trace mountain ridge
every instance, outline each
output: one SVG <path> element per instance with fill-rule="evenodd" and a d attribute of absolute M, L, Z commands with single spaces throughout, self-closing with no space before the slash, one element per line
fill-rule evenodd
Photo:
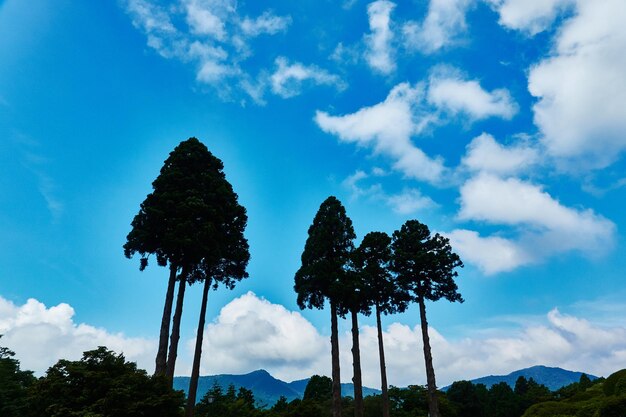
<path fill-rule="evenodd" d="M 238 390 L 241 386 L 253 391 L 258 406 L 271 406 L 282 396 L 286 397 L 288 401 L 303 397 L 306 386 L 310 378 L 303 379 L 286 382 L 274 377 L 267 371 L 263 369 L 259 369 L 246 374 L 225 374 L 201 376 L 198 382 L 198 391 L 197 396 L 198 402 L 216 383 L 226 390 L 231 383 Z M 549 367 L 540 365 L 518 370 L 505 375 L 489 375 L 470 380 L 473 384 L 484 384 L 488 388 L 500 382 L 505 382 L 513 388 L 517 379 L 521 375 L 528 379 L 533 378 L 537 383 L 545 385 L 553 391 L 574 382 L 578 382 L 583 372 L 571 371 L 556 367 Z M 174 380 L 174 388 L 187 392 L 190 378 L 185 376 L 176 376 Z M 354 388 L 352 383 L 341 383 L 343 396 L 354 396 Z M 367 387 L 363 387 L 364 396 L 380 394 L 380 390 Z M 599 378 L 591 374 L 585 373 L 592 381 Z M 445 392 L 450 386 L 440 389 Z"/>
<path fill-rule="evenodd" d="M 544 385 L 552 391 L 554 391 L 562 387 L 579 381 L 582 374 L 586 375 L 592 380 L 598 379 L 598 377 L 588 373 L 575 371 L 571 371 L 556 367 L 550 367 L 542 365 L 537 365 L 514 371 L 506 375 L 490 375 L 468 380 L 475 384 L 483 384 L 488 388 L 500 382 L 505 382 L 514 389 L 516 380 L 522 375 L 527 379 L 533 378 L 538 383 Z M 441 391 L 446 391 L 451 386 L 445 386 Z"/>

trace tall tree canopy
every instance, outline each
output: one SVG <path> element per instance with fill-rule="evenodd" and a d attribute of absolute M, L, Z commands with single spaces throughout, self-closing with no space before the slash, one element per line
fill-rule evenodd
<path fill-rule="evenodd" d="M 333 397 L 333 417 L 341 416 L 341 397 L 337 316 L 339 312 L 338 300 L 348 275 L 348 270 L 354 248 L 353 241 L 355 237 L 351 219 L 346 215 L 346 210 L 336 197 L 330 196 L 322 203 L 308 231 L 308 236 L 301 258 L 302 265 L 295 275 L 295 290 L 297 294 L 297 301 L 300 308 L 323 308 L 325 299 L 329 299 L 331 310 L 331 342 Z"/>
<path fill-rule="evenodd" d="M 428 333 L 428 324 L 426 318 L 425 300 L 435 301 L 444 298 L 452 302 L 463 302 L 454 278 L 458 275 L 456 268 L 464 266 L 459 256 L 453 252 L 448 239 L 437 233 L 432 236 L 428 227 L 416 220 L 409 220 L 398 230 L 393 233 L 391 270 L 396 273 L 401 286 L 411 294 L 419 305 L 428 390 L 430 417 L 440 417 L 437 396 L 436 382 Z"/>

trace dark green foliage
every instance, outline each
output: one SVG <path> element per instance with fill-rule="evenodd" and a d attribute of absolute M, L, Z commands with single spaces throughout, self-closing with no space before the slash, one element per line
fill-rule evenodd
<path fill-rule="evenodd" d="M 591 380 L 587 375 L 583 373 L 580 378 L 579 382 L 579 386 L 581 390 L 585 390 L 591 387 L 593 384 Z"/>
<path fill-rule="evenodd" d="M 297 301 L 300 308 L 323 308 L 325 299 L 333 299 L 340 290 L 346 279 L 351 254 L 354 249 L 353 241 L 355 237 L 351 219 L 346 215 L 345 207 L 334 197 L 330 196 L 322 203 L 308 231 L 308 237 L 301 258 L 301 266 L 295 275 L 295 284 L 294 288 L 297 294 Z"/>
<path fill-rule="evenodd" d="M 223 163 L 217 158 L 195 137 L 182 142 L 170 153 L 153 185 L 153 192 L 146 197 L 132 223 L 132 229 L 124 246 L 125 255 L 130 258 L 137 252 L 141 257 L 141 269 L 146 267 L 150 255 L 154 254 L 159 265 L 172 264 L 186 269 L 187 279 L 191 281 L 212 278 L 215 286 L 219 281 L 231 288 L 235 281 L 247 277 L 245 269 L 249 259 L 248 244 L 243 234 L 247 221 L 246 209 L 237 203 L 237 197 L 223 171 Z"/>
<path fill-rule="evenodd" d="M 458 415 L 464 417 L 487 417 L 487 413 L 486 409 L 488 401 L 489 393 L 484 384 L 474 384 L 468 381 L 459 381 L 453 383 L 446 392 L 446 396 L 456 409 Z"/>
<path fill-rule="evenodd" d="M 236 417 L 249 417 L 260 416 L 262 412 L 255 407 L 255 400 L 252 391 L 242 387 L 237 391 L 233 384 L 229 386 L 226 393 L 223 392 L 220 386 L 216 384 L 207 393 L 196 406 L 195 415 L 203 417 L 205 416 Z"/>
<path fill-rule="evenodd" d="M 605 395 L 609 396 L 619 394 L 626 394 L 626 390 L 623 388 L 626 388 L 626 369 L 624 369 L 614 373 L 607 378 L 603 385 Z"/>
<path fill-rule="evenodd" d="M 624 417 L 626 414 L 626 396 L 620 396 L 606 400 L 599 408 L 597 416 L 600 417 Z"/>
<path fill-rule="evenodd" d="M 5 347 L 0 347 L 0 416 L 5 417 L 20 417 L 24 415 L 27 404 L 27 390 L 36 380 L 31 371 L 22 371 L 18 360 L 14 359 L 14 352 Z"/>
<path fill-rule="evenodd" d="M 622 392 L 620 387 L 626 383 L 626 370 L 621 370 L 604 379 L 591 380 L 582 376 L 579 382 L 573 383 L 556 391 L 553 396 L 559 400 L 542 402 L 529 407 L 522 417 L 561 417 L 565 416 L 572 417 L 621 417 L 626 416 L 626 395 Z"/>
<path fill-rule="evenodd" d="M 370 306 L 377 306 L 380 312 L 384 314 L 392 314 L 405 311 L 411 299 L 405 291 L 401 291 L 394 277 L 389 270 L 392 255 L 391 248 L 391 239 L 385 232 L 370 232 L 363 239 L 353 257 L 355 267 L 360 277 L 368 302 L 366 308 L 361 308 L 361 312 L 368 314 Z"/>
<path fill-rule="evenodd" d="M 332 381 L 329 377 L 325 376 L 313 375 L 309 380 L 305 389 L 304 393 L 303 400 L 324 401 L 329 400 L 332 396 Z"/>
<path fill-rule="evenodd" d="M 46 374 L 31 387 L 29 399 L 29 410 L 23 416 L 42 417 L 169 417 L 181 415 L 183 400 L 182 392 L 172 390 L 165 379 L 161 377 L 150 378 L 144 370 L 138 370 L 135 363 L 127 362 L 122 354 L 118 355 L 102 346 L 95 350 L 85 352 L 82 359 L 78 361 L 61 360 L 49 369 Z"/>
<path fill-rule="evenodd" d="M 508 384 L 502 382 L 492 386 L 489 391 L 489 397 L 487 405 L 487 415 L 491 417 L 517 417 L 522 413 L 519 413 L 517 397 L 514 392 Z"/>
<path fill-rule="evenodd" d="M 392 245 L 393 255 L 390 269 L 397 274 L 402 286 L 410 291 L 415 297 L 433 301 L 444 298 L 452 302 L 463 302 L 454 279 L 458 274 L 455 269 L 464 266 L 458 255 L 453 252 L 448 239 L 439 234 L 431 235 L 429 228 L 425 225 L 416 220 L 409 220 L 399 230 L 394 232 Z"/>

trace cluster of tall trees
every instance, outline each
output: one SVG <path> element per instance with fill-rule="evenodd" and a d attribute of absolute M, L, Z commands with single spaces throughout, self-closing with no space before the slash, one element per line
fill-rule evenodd
<path fill-rule="evenodd" d="M 308 231 L 308 236 L 301 258 L 301 266 L 295 275 L 295 288 L 300 309 L 310 308 L 323 309 L 326 302 L 330 304 L 331 324 L 332 391 L 332 417 L 340 417 L 342 408 L 340 377 L 338 332 L 338 317 L 350 316 L 352 325 L 353 382 L 355 387 L 354 410 L 355 417 L 364 417 L 359 346 L 358 314 L 369 315 L 374 310 L 377 322 L 382 386 L 382 417 L 390 417 L 390 410 L 386 377 L 381 319 L 381 314 L 390 314 L 404 311 L 411 302 L 416 302 L 419 306 L 427 381 L 429 413 L 431 417 L 440 417 L 436 384 L 429 338 L 425 302 L 446 299 L 452 302 L 463 302 L 454 279 L 457 275 L 456 269 L 463 266 L 459 256 L 453 252 L 448 239 L 438 234 L 432 234 L 427 226 L 416 220 L 409 220 L 390 237 L 384 232 L 371 232 L 364 237 L 359 247 L 355 247 L 354 241 L 356 237 L 352 223 L 340 201 L 332 195 L 322 203 Z"/>
<path fill-rule="evenodd" d="M 185 290 L 187 285 L 202 283 L 203 289 L 186 415 L 192 417 L 195 407 L 208 294 L 210 288 L 216 289 L 220 283 L 231 290 L 239 280 L 248 277 L 246 269 L 250 256 L 248 243 L 243 234 L 247 223 L 246 209 L 239 204 L 237 195 L 225 177 L 222 161 L 216 157 L 195 137 L 180 143 L 170 154 L 152 185 L 153 190 L 141 204 L 124 247 L 126 257 L 140 256 L 140 269 L 145 270 L 151 255 L 155 256 L 158 265 L 169 268 L 169 276 L 161 324 L 158 350 L 155 361 L 155 375 L 165 377 L 171 385 L 174 376 Z M 178 289 L 173 318 L 172 311 L 176 282 Z"/>

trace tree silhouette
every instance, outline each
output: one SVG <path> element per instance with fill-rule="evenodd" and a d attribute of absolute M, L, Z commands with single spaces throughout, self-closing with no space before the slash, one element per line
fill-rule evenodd
<path fill-rule="evenodd" d="M 345 283 L 351 254 L 354 249 L 353 240 L 355 236 L 351 220 L 347 217 L 345 209 L 338 199 L 331 196 L 322 203 L 308 231 L 308 236 L 301 258 L 301 266 L 295 275 L 295 284 L 294 288 L 297 294 L 297 301 L 300 308 L 313 308 L 322 309 L 327 298 L 330 302 L 331 320 L 332 391 L 333 395 L 333 417 L 341 417 L 341 395 L 338 334 L 338 320 L 339 308 L 338 301 L 341 288 Z"/>
<path fill-rule="evenodd" d="M 436 301 L 444 297 L 451 302 L 464 302 L 453 279 L 458 275 L 455 268 L 464 266 L 458 255 L 453 252 L 448 239 L 438 234 L 432 235 L 427 226 L 416 220 L 409 220 L 397 231 L 393 232 L 391 270 L 396 273 L 401 286 L 407 290 L 419 305 L 421 326 L 428 387 L 429 412 L 431 417 L 440 417 L 437 396 L 436 380 L 432 362 L 432 356 L 428 332 L 425 304 L 425 300 Z"/>
<path fill-rule="evenodd" d="M 391 239 L 385 232 L 370 232 L 363 239 L 354 256 L 356 268 L 360 277 L 368 304 L 374 307 L 376 317 L 378 338 L 381 379 L 381 392 L 383 412 L 383 417 L 390 417 L 390 412 L 387 380 L 381 319 L 381 314 L 392 314 L 405 311 L 411 298 L 406 292 L 400 290 L 397 282 L 389 271 L 389 264 L 391 260 Z M 369 310 L 363 312 L 369 315 Z"/>
<path fill-rule="evenodd" d="M 190 387 L 190 395 L 195 403 L 195 389 L 199 372 L 199 364 L 208 291 L 212 284 L 216 288 L 220 282 L 231 289 L 237 281 L 248 276 L 245 270 L 249 259 L 248 244 L 243 234 L 247 221 L 246 210 L 237 202 L 237 196 L 223 174 L 223 163 L 208 151 L 205 145 L 194 137 L 182 142 L 171 152 L 153 185 L 153 192 L 146 197 L 132 223 L 133 227 L 124 246 L 126 257 L 132 257 L 136 252 L 141 255 L 140 269 L 147 267 L 149 256 L 155 254 L 159 265 L 170 265 L 170 276 L 161 328 L 159 348 L 156 360 L 156 374 L 165 374 L 173 378 L 176 357 L 185 285 L 194 282 L 204 282 L 203 296 L 201 308 L 196 349 Z M 175 283 L 178 278 L 180 285 L 172 332 L 169 361 L 167 357 L 167 343 Z"/>

